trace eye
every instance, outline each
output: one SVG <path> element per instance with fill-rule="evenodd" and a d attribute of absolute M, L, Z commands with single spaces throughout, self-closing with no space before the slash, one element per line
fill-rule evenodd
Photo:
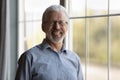
<path fill-rule="evenodd" d="M 57 24 L 57 23 L 61 26 L 65 26 L 69 23 L 66 21 L 47 21 L 44 23 L 50 26 L 53 26 Z"/>
<path fill-rule="evenodd" d="M 59 25 L 64 26 L 68 24 L 68 22 L 66 21 L 58 21 Z"/>

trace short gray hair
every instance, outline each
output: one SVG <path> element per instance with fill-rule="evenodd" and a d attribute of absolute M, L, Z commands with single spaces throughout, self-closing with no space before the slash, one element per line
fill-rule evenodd
<path fill-rule="evenodd" d="M 69 17 L 69 16 L 66 10 L 63 6 L 59 5 L 52 5 L 48 7 L 43 14 L 42 18 L 42 22 L 43 22 L 47 19 L 47 15 L 51 12 L 58 11 L 63 11 L 68 19 Z"/>

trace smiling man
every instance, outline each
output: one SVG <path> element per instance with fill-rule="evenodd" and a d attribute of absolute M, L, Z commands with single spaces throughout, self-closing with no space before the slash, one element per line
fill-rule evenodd
<path fill-rule="evenodd" d="M 48 7 L 43 14 L 42 21 L 42 29 L 46 35 L 46 36 L 42 43 L 24 52 L 21 56 L 18 62 L 18 67 L 15 80 L 83 80 L 82 70 L 81 68 L 80 59 L 77 55 L 77 54 L 72 51 L 66 49 L 64 45 L 63 41 L 66 35 L 68 28 L 69 21 L 69 17 L 64 7 L 63 7 L 59 5 L 53 5 L 49 7 Z"/>

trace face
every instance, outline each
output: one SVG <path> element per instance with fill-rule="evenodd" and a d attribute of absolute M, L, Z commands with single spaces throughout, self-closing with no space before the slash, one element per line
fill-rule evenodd
<path fill-rule="evenodd" d="M 48 16 L 48 17 L 47 21 L 44 22 L 42 26 L 43 31 L 46 33 L 46 39 L 47 39 L 52 42 L 55 43 L 63 42 L 63 40 L 66 34 L 68 27 L 68 19 L 64 13 L 59 11 L 60 12 L 51 12 Z"/>

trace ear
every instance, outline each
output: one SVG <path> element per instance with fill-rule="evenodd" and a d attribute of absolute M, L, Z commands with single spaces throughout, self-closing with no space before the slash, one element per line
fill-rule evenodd
<path fill-rule="evenodd" d="M 45 31 L 45 26 L 42 22 L 42 31 L 45 32 L 46 30 Z"/>

